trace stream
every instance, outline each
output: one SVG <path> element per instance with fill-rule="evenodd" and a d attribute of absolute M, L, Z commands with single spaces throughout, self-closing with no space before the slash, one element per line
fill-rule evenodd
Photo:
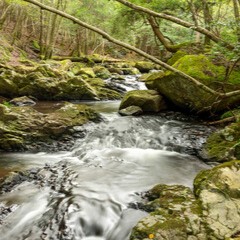
<path fill-rule="evenodd" d="M 0 197 L 0 240 L 18 240 L 22 239 L 35 240 L 41 239 L 82 240 L 128 240 L 131 230 L 140 219 L 148 214 L 137 208 L 137 203 L 142 201 L 141 192 L 147 191 L 156 184 L 180 184 L 191 187 L 194 178 L 200 170 L 210 167 L 196 157 L 197 152 L 205 141 L 210 130 L 205 126 L 178 113 L 169 112 L 160 114 L 135 117 L 120 117 L 117 112 L 120 101 L 114 102 L 90 102 L 86 103 L 101 113 L 104 119 L 101 123 L 91 123 L 78 128 L 85 133 L 83 137 L 78 139 L 73 146 L 71 151 L 52 153 L 41 152 L 37 153 L 1 153 L 0 162 L 1 176 L 8 175 L 18 183 L 11 186 L 11 190 L 3 187 Z M 27 174 L 19 174 L 15 171 L 22 171 L 27 170 Z M 133 88 L 143 88 L 134 82 Z"/>

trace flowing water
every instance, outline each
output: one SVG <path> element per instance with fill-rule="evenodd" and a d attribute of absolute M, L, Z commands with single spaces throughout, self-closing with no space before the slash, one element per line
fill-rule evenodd
<path fill-rule="evenodd" d="M 97 124 L 93 123 L 80 127 L 79 130 L 85 131 L 85 137 L 77 140 L 71 152 L 26 154 L 22 153 L 1 154 L 0 161 L 0 168 L 3 175 L 15 170 L 31 169 L 29 173 L 30 177 L 18 176 L 21 183 L 13 187 L 12 191 L 7 191 L 0 195 L 0 240 L 7 240 L 29 239 L 34 240 L 43 239 L 84 240 L 127 240 L 131 230 L 138 220 L 147 215 L 143 211 L 129 207 L 130 203 L 141 201 L 139 193 L 148 190 L 157 183 L 174 184 L 182 184 L 191 187 L 194 176 L 202 169 L 209 167 L 192 155 L 185 154 L 196 147 L 201 145 L 205 139 L 202 134 L 207 128 L 195 122 L 179 121 L 168 115 L 164 115 L 133 117 L 120 117 L 117 113 L 119 102 L 103 102 L 101 103 L 89 103 L 97 110 L 101 112 L 105 120 Z"/>

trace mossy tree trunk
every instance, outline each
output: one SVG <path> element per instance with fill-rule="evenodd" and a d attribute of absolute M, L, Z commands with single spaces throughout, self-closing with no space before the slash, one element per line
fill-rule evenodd
<path fill-rule="evenodd" d="M 209 32 L 211 32 L 211 28 L 212 18 L 211 12 L 209 4 L 206 0 L 202 0 L 203 8 L 204 21 L 205 27 Z M 205 35 L 204 42 L 205 45 L 210 45 L 211 39 L 209 37 Z"/>
<path fill-rule="evenodd" d="M 234 12 L 235 19 L 236 23 L 236 29 L 238 42 L 240 45 L 240 9 L 239 11 L 240 7 L 240 0 L 233 0 Z"/>

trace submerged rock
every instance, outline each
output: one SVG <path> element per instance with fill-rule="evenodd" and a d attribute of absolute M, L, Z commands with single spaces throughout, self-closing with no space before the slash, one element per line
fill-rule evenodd
<path fill-rule="evenodd" d="M 132 90 L 134 91 L 129 91 L 129 92 L 125 94 L 120 105 L 119 110 L 121 110 L 131 106 L 137 106 L 141 108 L 143 112 L 158 112 L 161 110 L 162 110 L 166 109 L 166 105 L 164 100 L 163 100 L 162 96 L 159 95 L 157 91 L 151 90 Z"/>
<path fill-rule="evenodd" d="M 187 187 L 175 185 L 171 186 L 163 185 L 157 185 L 146 194 L 148 201 L 142 208 L 151 213 L 146 217 L 139 221 L 137 225 L 133 228 L 130 239 L 133 240 L 152 239 L 171 240 L 184 240 L 188 239 L 195 240 L 201 239 L 202 240 L 214 239 L 218 240 L 227 239 L 239 239 L 240 235 L 239 228 L 240 230 L 240 161 L 233 161 L 218 166 L 211 169 L 200 172 L 194 180 L 194 193 Z"/>

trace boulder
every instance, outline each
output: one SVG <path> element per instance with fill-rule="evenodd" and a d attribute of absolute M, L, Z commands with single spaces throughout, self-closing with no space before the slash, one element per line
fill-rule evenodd
<path fill-rule="evenodd" d="M 119 114 L 123 116 L 129 116 L 134 115 L 132 116 L 140 115 L 144 112 L 143 111 L 139 106 L 136 106 L 132 105 L 134 106 L 130 106 L 126 108 L 119 110 Z"/>
<path fill-rule="evenodd" d="M 239 143 L 240 135 L 240 123 L 239 121 L 231 124 L 222 129 L 215 132 L 210 135 L 205 145 L 204 150 L 207 156 L 209 161 L 222 162 L 229 161 L 235 159 L 240 159 L 240 141 Z"/>
<path fill-rule="evenodd" d="M 203 171 L 195 178 L 194 183 L 194 191 L 196 196 L 199 201 L 200 206 L 202 210 L 202 220 L 208 234 L 208 239 L 227 239 L 231 237 L 234 238 L 240 237 L 240 168 L 240 161 L 233 161 L 231 162 L 225 163 L 215 167 L 212 169 Z"/>
<path fill-rule="evenodd" d="M 41 100 L 97 100 L 102 99 L 107 100 L 118 99 L 122 96 L 117 92 L 113 90 L 101 79 L 95 78 L 91 81 L 89 81 L 87 75 L 84 75 L 86 79 L 85 80 L 80 76 L 76 76 L 70 72 L 66 72 L 65 69 L 67 69 L 71 66 L 68 60 L 65 64 L 57 62 L 54 66 L 54 62 L 41 64 L 36 66 L 25 69 L 24 74 L 15 72 L 13 69 L 8 69 L 2 68 L 2 72 L 0 76 L 0 95 L 11 98 L 22 96 L 31 96 Z M 91 79 L 96 74 L 90 75 Z"/>
<path fill-rule="evenodd" d="M 75 75 L 85 75 L 92 78 L 95 78 L 96 76 L 92 68 L 90 68 L 84 67 L 86 68 L 81 68 L 77 74 Z"/>
<path fill-rule="evenodd" d="M 137 225 L 133 229 L 131 235 L 130 240 L 136 240 L 151 239 L 152 235 L 152 239 L 171 240 L 177 240 L 196 239 L 207 240 L 207 237 L 204 228 L 201 223 L 201 219 L 199 215 L 201 211 L 199 207 L 198 203 L 193 194 L 190 188 L 179 185 L 168 186 L 166 185 L 158 185 L 151 189 L 147 195 L 150 202 L 144 205 L 144 209 L 150 212 L 148 216 L 139 221 Z"/>
<path fill-rule="evenodd" d="M 137 106 L 141 108 L 143 112 L 158 112 L 161 110 L 162 110 L 166 109 L 166 105 L 164 100 L 163 100 L 162 96 L 159 95 L 157 91 L 153 90 L 132 90 L 134 91 L 129 91 L 129 92 L 125 94 L 120 105 L 119 110 L 121 110 L 131 106 Z"/>
<path fill-rule="evenodd" d="M 188 112 L 194 112 L 199 114 L 204 113 L 217 112 L 222 111 L 230 106 L 240 103 L 239 97 L 224 98 L 220 99 L 215 95 L 206 91 L 192 82 L 172 72 L 167 71 L 164 75 L 153 77 L 151 82 L 147 85 L 148 88 L 157 90 L 160 94 L 164 96 L 177 107 Z M 225 68 L 222 66 L 215 66 L 205 55 L 186 55 L 174 63 L 173 67 L 193 77 L 214 90 L 224 89 L 226 92 L 239 89 L 240 87 L 240 74 L 234 73 L 234 76 L 229 78 L 229 84 L 224 84 Z"/>
<path fill-rule="evenodd" d="M 100 121 L 100 116 L 89 107 L 84 105 L 77 105 L 69 103 L 65 103 L 63 107 L 56 111 L 52 113 L 46 114 L 41 113 L 29 106 L 19 107 L 8 107 L 0 104 L 0 149 L 6 151 L 27 150 L 32 143 L 36 144 L 39 142 L 45 143 L 50 143 L 54 140 L 59 138 L 65 134 L 72 134 L 72 130 L 75 126 L 79 126 L 84 124 L 90 121 Z"/>
<path fill-rule="evenodd" d="M 138 222 L 132 231 L 130 238 L 132 240 L 154 239 L 169 240 L 204 240 L 213 239 L 217 240 L 230 239 L 239 239 L 240 235 L 239 228 L 240 230 L 240 161 L 232 161 L 215 167 L 211 169 L 201 171 L 196 177 L 194 181 L 194 193 L 190 188 L 177 185 L 170 186 L 164 185 L 158 185 L 146 193 L 147 201 L 140 207 L 150 214 Z"/>
<path fill-rule="evenodd" d="M 142 73 L 146 73 L 152 70 L 158 68 L 155 66 L 157 65 L 151 62 L 143 61 L 139 61 L 141 62 L 137 62 L 135 65 L 136 68 Z"/>
<path fill-rule="evenodd" d="M 106 68 L 102 66 L 96 66 L 93 68 L 94 74 L 95 72 L 96 77 L 103 79 L 107 79 L 111 77 L 111 73 Z"/>
<path fill-rule="evenodd" d="M 9 101 L 9 103 L 10 103 L 16 106 L 32 106 L 36 104 L 36 102 L 26 96 L 21 97 L 15 98 Z"/>

